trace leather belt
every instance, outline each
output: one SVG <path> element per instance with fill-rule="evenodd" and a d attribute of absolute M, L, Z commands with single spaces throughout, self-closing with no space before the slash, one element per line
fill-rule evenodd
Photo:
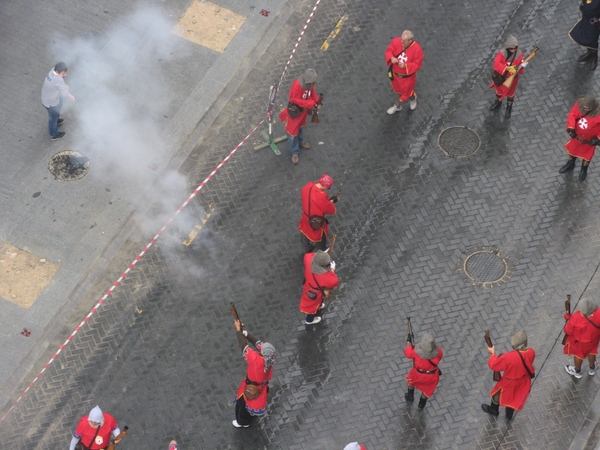
<path fill-rule="evenodd" d="M 262 383 L 259 383 L 252 381 L 246 377 L 246 384 L 248 384 L 258 386 L 264 386 L 268 384 L 268 380 Z"/>
<path fill-rule="evenodd" d="M 417 371 L 418 372 L 422 374 L 433 374 L 438 370 L 436 369 L 429 371 L 425 371 L 420 369 L 416 369 Z"/>

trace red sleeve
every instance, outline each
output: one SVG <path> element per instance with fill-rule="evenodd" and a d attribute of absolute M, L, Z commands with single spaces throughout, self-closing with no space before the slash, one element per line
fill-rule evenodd
<path fill-rule="evenodd" d="M 502 53 L 503 52 L 499 51 L 496 56 L 494 60 L 494 64 L 493 67 L 495 71 L 503 75 L 506 69 L 506 59 Z"/>
<path fill-rule="evenodd" d="M 86 428 L 86 426 L 89 426 L 87 420 L 87 416 L 83 416 L 80 420 L 73 434 L 75 437 L 81 439 Z"/>
<path fill-rule="evenodd" d="M 108 413 L 104 413 L 105 426 L 107 423 L 110 427 L 110 429 L 111 431 L 116 429 L 117 427 L 118 429 L 118 424 L 116 420 L 112 415 Z"/>
<path fill-rule="evenodd" d="M 319 286 L 324 289 L 332 289 L 339 286 L 339 280 L 336 274 L 331 271 L 329 271 L 324 274 L 314 275 L 315 280 L 318 281 Z"/>
<path fill-rule="evenodd" d="M 323 214 L 327 214 L 332 215 L 336 213 L 336 208 L 333 202 L 329 200 L 329 199 L 326 193 L 318 190 L 318 187 L 316 192 L 312 192 L 318 194 L 313 196 L 312 201 L 316 204 L 314 205 L 311 204 L 311 209 L 316 206 Z"/>
<path fill-rule="evenodd" d="M 570 111 L 568 115 L 566 128 L 576 128 L 576 123 L 578 118 L 582 117 L 583 115 L 579 109 L 577 100 L 574 105 Z"/>
<path fill-rule="evenodd" d="M 520 64 L 523 62 L 524 56 L 522 51 L 519 56 L 515 59 L 512 65 L 515 66 L 521 65 Z M 522 74 L 524 72 L 524 68 L 522 67 L 518 72 L 518 74 Z"/>
<path fill-rule="evenodd" d="M 309 109 L 314 107 L 318 98 L 314 90 L 314 87 L 311 87 L 311 95 L 309 98 L 305 99 L 302 97 L 305 92 L 297 79 L 293 81 L 289 94 L 289 101 L 303 108 Z"/>
<path fill-rule="evenodd" d="M 421 67 L 424 56 L 421 47 L 416 41 L 411 44 L 406 51 L 408 58 L 405 69 L 406 69 L 406 74 L 410 75 L 418 71 Z"/>
<path fill-rule="evenodd" d="M 283 123 L 285 123 L 287 119 L 288 121 L 289 115 L 287 108 L 285 108 L 280 112 L 279 116 L 279 120 Z"/>
<path fill-rule="evenodd" d="M 565 333 L 569 335 L 573 335 L 577 334 L 577 330 L 579 329 L 578 324 L 579 318 L 580 320 L 581 315 L 580 311 L 575 311 L 565 325 L 564 329 Z"/>
<path fill-rule="evenodd" d="M 488 366 L 491 370 L 496 371 L 503 371 L 506 369 L 506 365 L 505 360 L 504 361 L 500 355 L 500 357 L 496 355 L 491 355 L 489 359 L 488 360 Z"/>
<path fill-rule="evenodd" d="M 413 359 L 417 356 L 415 351 L 411 344 L 409 343 L 407 343 L 407 345 L 404 350 L 404 354 L 407 358 L 412 359 Z"/>
<path fill-rule="evenodd" d="M 391 59 L 393 57 L 397 57 L 403 50 L 403 46 L 400 37 L 395 37 L 390 43 L 384 54 L 387 66 L 389 66 L 392 64 Z"/>

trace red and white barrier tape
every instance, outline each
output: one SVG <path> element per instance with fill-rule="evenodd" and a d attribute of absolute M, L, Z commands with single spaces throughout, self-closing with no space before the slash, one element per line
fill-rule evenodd
<path fill-rule="evenodd" d="M 305 32 L 317 9 L 319 5 L 321 0 L 317 0 L 298 38 L 288 59 L 285 65 L 281 76 L 278 85 L 281 85 L 286 72 L 296 51 L 303 37 Z"/>
<path fill-rule="evenodd" d="M 250 132 L 221 162 L 192 193 L 171 217 L 121 275 L 76 328 L 66 340 L 34 379 L 12 405 L 6 413 L 0 419 L 0 424 L 5 419 L 27 393 L 41 377 L 64 349 L 72 340 L 74 336 L 78 333 L 91 317 L 119 285 L 161 235 L 177 216 L 220 169 L 248 139 L 252 136 L 268 117 L 267 114 Z M 318 0 L 314 6 L 285 66 L 279 82 L 281 83 L 296 50 L 321 0 Z"/>

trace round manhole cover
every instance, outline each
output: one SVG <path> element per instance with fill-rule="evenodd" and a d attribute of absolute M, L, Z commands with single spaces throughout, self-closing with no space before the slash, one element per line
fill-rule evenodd
<path fill-rule="evenodd" d="M 86 175 L 89 169 L 90 164 L 88 158 L 77 152 L 68 150 L 55 154 L 51 159 L 48 166 L 49 169 L 56 179 L 60 181 L 71 181 L 79 179 Z"/>
<path fill-rule="evenodd" d="M 493 283 L 502 279 L 507 271 L 507 265 L 505 261 L 495 253 L 487 251 L 482 251 L 471 254 L 464 262 L 465 272 L 473 281 L 481 283 Z"/>
<path fill-rule="evenodd" d="M 478 134 L 466 127 L 460 127 L 451 127 L 443 130 L 439 137 L 438 142 L 440 147 L 448 156 L 457 158 L 470 156 L 478 150 L 480 146 L 480 140 Z"/>

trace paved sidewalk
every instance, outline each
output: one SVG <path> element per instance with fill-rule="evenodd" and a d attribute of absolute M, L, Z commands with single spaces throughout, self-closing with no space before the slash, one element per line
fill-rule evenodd
<path fill-rule="evenodd" d="M 0 173 L 0 208 L 4 213 L 0 226 L 0 244 L 7 243 L 60 266 L 57 274 L 29 309 L 0 298 L 0 360 L 0 404 L 4 405 L 16 388 L 47 349 L 53 353 L 146 243 L 148 234 L 158 230 L 189 193 L 185 180 L 176 171 L 292 12 L 284 0 L 267 0 L 259 7 L 227 0 L 216 0 L 219 5 L 247 18 L 223 53 L 174 36 L 169 31 L 192 2 L 186 0 L 146 1 L 137 5 L 111 0 L 102 3 L 87 1 L 71 3 L 4 1 L 0 7 L 2 21 L 0 55 L 4 63 L 0 69 L 2 103 L 5 116 Z M 70 69 L 66 80 L 77 100 L 73 104 L 67 100 L 63 108 L 65 139 L 51 142 L 47 130 L 47 115 L 39 100 L 43 78 L 58 60 L 66 61 Z M 47 167 L 55 152 L 75 150 L 90 158 L 89 175 L 75 182 L 56 182 Z M 152 204 L 155 217 L 142 217 Z M 24 328 L 32 332 L 27 339 L 20 333 Z M 270 12 L 268 16 L 259 14 L 261 7 Z"/>
<path fill-rule="evenodd" d="M 301 152 L 299 166 L 292 165 L 284 142 L 280 158 L 267 149 L 255 153 L 248 144 L 230 161 L 150 251 L 0 427 L 0 441 L 14 448 L 53 448 L 66 444 L 78 417 L 98 403 L 131 429 L 121 448 L 158 448 L 174 437 L 183 449 L 335 449 L 357 440 L 370 449 L 426 448 L 523 449 L 597 446 L 594 428 L 600 379 L 588 376 L 576 381 L 566 374 L 560 341 L 565 294 L 598 296 L 600 290 L 598 240 L 600 232 L 599 171 L 593 161 L 586 182 L 556 173 L 564 160 L 564 120 L 577 96 L 599 90 L 595 75 L 575 62 L 580 50 L 565 37 L 578 15 L 577 9 L 561 1 L 519 2 L 437 2 L 377 0 L 368 2 L 333 0 L 322 3 L 291 66 L 284 88 L 309 65 L 319 72 L 318 91 L 326 93 L 320 124 L 305 129 L 313 149 Z M 192 190 L 264 115 L 266 85 L 277 79 L 312 5 L 306 1 L 297 3 L 289 19 L 180 168 Z M 319 326 L 305 327 L 297 310 L 302 278 L 298 231 L 299 189 L 326 171 L 343 192 L 330 226 L 340 236 L 334 253 L 342 283 Z M 489 328 L 499 351 L 508 351 L 510 334 L 524 327 L 537 354 L 537 375 L 529 401 L 512 423 L 486 416 L 480 408 L 492 386 L 482 333 Z M 249 430 L 233 429 L 231 400 L 244 373 L 228 308 L 233 300 L 249 331 L 275 344 L 280 354 L 271 388 L 268 414 Z M 418 82 L 419 108 L 390 116 L 384 113 L 393 100 L 381 58 L 390 38 L 406 28 L 413 29 L 427 56 Z M 401 356 L 409 314 L 418 340 L 425 331 L 432 331 L 445 352 L 441 385 L 422 413 L 402 399 L 409 362 Z M 487 87 L 492 58 L 508 32 L 517 34 L 525 50 L 537 44 L 542 50 L 524 74 L 510 122 L 487 111 L 494 95 Z M 479 135 L 482 146 L 469 158 L 448 158 L 438 147 L 439 134 L 450 126 L 467 126 Z M 468 257 L 483 250 L 507 263 L 499 281 L 481 287 L 463 272 Z M 343 16 L 344 25 L 325 52 L 319 48 Z"/>

